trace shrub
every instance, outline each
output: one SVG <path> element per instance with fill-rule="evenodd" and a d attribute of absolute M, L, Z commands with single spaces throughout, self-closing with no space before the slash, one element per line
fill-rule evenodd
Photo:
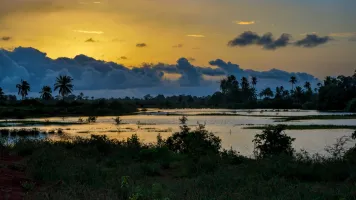
<path fill-rule="evenodd" d="M 95 116 L 89 116 L 86 121 L 89 123 L 95 123 L 97 119 L 97 117 Z"/>
<path fill-rule="evenodd" d="M 122 121 L 120 117 L 119 116 L 113 119 L 115 121 L 116 125 L 120 125 Z"/>
<path fill-rule="evenodd" d="M 255 148 L 254 152 L 256 157 L 261 158 L 273 156 L 281 154 L 291 155 L 292 156 L 294 152 L 294 150 L 292 147 L 292 142 L 296 139 L 289 136 L 288 136 L 284 133 L 285 127 L 284 125 L 279 125 L 275 126 L 269 126 L 264 130 L 263 130 L 262 134 L 256 134 L 254 140 L 253 140 L 255 147 Z"/>
<path fill-rule="evenodd" d="M 188 154 L 194 157 L 198 157 L 202 155 L 206 155 L 212 153 L 218 154 L 221 147 L 221 139 L 205 129 L 205 125 L 198 124 L 197 130 L 191 131 L 185 123 L 187 118 L 183 117 L 181 121 L 183 125 L 180 127 L 181 131 L 175 133 L 166 140 L 166 144 L 169 149 L 175 152 L 186 154 Z"/>

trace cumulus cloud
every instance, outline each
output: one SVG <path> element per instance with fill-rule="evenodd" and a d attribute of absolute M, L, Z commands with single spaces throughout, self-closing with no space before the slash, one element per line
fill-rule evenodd
<path fill-rule="evenodd" d="M 315 34 L 308 34 L 310 35 L 306 35 L 306 37 L 300 40 L 296 41 L 295 45 L 298 46 L 304 47 L 306 48 L 310 48 L 318 46 L 326 43 L 331 40 L 333 39 L 329 36 L 321 37 Z"/>
<path fill-rule="evenodd" d="M 137 42 L 136 47 L 140 48 L 147 47 L 147 44 L 145 43 L 138 43 Z"/>
<path fill-rule="evenodd" d="M 194 94 L 210 94 L 219 88 L 216 78 L 223 76 L 232 74 L 241 79 L 242 76 L 255 76 L 260 79 L 258 88 L 268 86 L 273 87 L 282 85 L 286 86 L 290 85 L 288 81 L 291 75 L 296 75 L 300 82 L 308 81 L 313 82 L 317 82 L 313 76 L 303 73 L 291 73 L 275 69 L 264 72 L 243 69 L 237 64 L 218 59 L 209 62 L 210 66 L 194 66 L 191 62 L 191 58 L 181 58 L 177 60 L 176 64 L 154 63 L 156 64 L 144 64 L 140 66 L 129 67 L 112 62 L 101 61 L 85 55 L 79 55 L 72 58 L 63 57 L 55 59 L 47 58 L 47 54 L 33 48 L 28 48 L 18 47 L 11 51 L 0 49 L 0 85 L 7 91 L 17 92 L 15 86 L 21 79 L 27 80 L 31 85 L 32 91 L 37 92 L 44 85 L 48 85 L 53 86 L 55 79 L 58 75 L 70 75 L 74 78 L 75 91 L 82 90 L 90 91 L 115 90 L 125 90 L 150 91 L 146 88 L 155 88 L 154 91 L 159 93 L 159 88 L 171 88 L 160 92 L 165 92 L 176 93 L 173 91 L 190 91 Z M 179 74 L 179 79 L 170 80 L 165 77 L 165 74 Z"/>
<path fill-rule="evenodd" d="M 8 41 L 12 39 L 12 38 L 8 36 L 4 36 L 0 38 L 0 41 Z"/>
<path fill-rule="evenodd" d="M 239 36 L 228 42 L 228 46 L 233 47 L 238 46 L 242 47 L 251 45 L 255 45 L 262 46 L 264 49 L 269 50 L 274 50 L 278 48 L 287 46 L 288 45 L 291 38 L 291 35 L 284 33 L 277 39 L 275 40 L 273 37 L 272 33 L 267 33 L 261 36 L 254 32 L 248 31 L 247 31 L 243 33 L 239 35 Z"/>
<path fill-rule="evenodd" d="M 92 38 L 87 39 L 85 42 L 91 42 L 89 43 L 97 42 Z"/>

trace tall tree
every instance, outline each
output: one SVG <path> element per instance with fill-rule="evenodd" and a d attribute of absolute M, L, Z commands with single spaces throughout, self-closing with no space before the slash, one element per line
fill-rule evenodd
<path fill-rule="evenodd" d="M 30 90 L 30 85 L 27 81 L 23 80 L 22 79 L 20 83 L 16 85 L 16 87 L 18 90 L 18 94 L 21 95 L 23 101 L 24 98 L 25 99 L 28 94 L 28 93 Z"/>
<path fill-rule="evenodd" d="M 59 95 L 63 97 L 62 98 L 64 101 L 64 97 L 72 93 L 73 89 L 73 85 L 72 83 L 73 79 L 69 76 L 65 75 L 64 76 L 60 75 L 60 76 L 56 78 L 56 83 L 54 85 L 54 91 L 58 90 L 59 88 Z"/>
<path fill-rule="evenodd" d="M 43 86 L 41 92 L 40 91 L 41 96 L 40 97 L 44 100 L 49 100 L 53 98 L 52 95 L 52 90 L 50 86 Z"/>
<path fill-rule="evenodd" d="M 304 87 L 307 91 L 311 91 L 311 83 L 307 81 L 306 81 L 304 85 Z"/>
<path fill-rule="evenodd" d="M 0 101 L 1 101 L 6 99 L 5 94 L 3 91 L 3 90 L 0 86 Z"/>
<path fill-rule="evenodd" d="M 291 76 L 290 80 L 289 81 L 292 85 L 292 90 L 294 90 L 294 86 L 297 82 L 297 78 L 295 76 Z"/>
<path fill-rule="evenodd" d="M 257 77 L 252 77 L 251 79 L 251 83 L 253 86 L 255 88 L 258 82 Z"/>
<path fill-rule="evenodd" d="M 271 91 L 271 87 L 270 89 L 269 87 L 265 89 L 260 92 L 260 96 L 263 97 L 264 96 L 266 98 L 273 97 L 274 95 L 272 89 Z"/>

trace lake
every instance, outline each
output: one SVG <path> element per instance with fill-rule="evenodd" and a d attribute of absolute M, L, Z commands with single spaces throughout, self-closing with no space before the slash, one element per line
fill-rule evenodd
<path fill-rule="evenodd" d="M 264 109 L 252 110 L 208 109 L 172 109 L 170 110 L 150 109 L 145 112 L 141 112 L 136 115 L 124 116 L 121 117 L 124 124 L 116 125 L 112 116 L 102 117 L 98 117 L 96 123 L 90 124 L 60 125 L 56 125 L 44 126 L 35 124 L 31 126 L 47 131 L 62 128 L 67 135 L 71 136 L 90 137 L 91 134 L 102 134 L 106 135 L 110 138 L 123 139 L 129 137 L 133 134 L 137 134 L 145 143 L 155 142 L 157 134 L 160 133 L 163 138 L 166 138 L 174 132 L 179 130 L 179 121 L 180 115 L 187 115 L 188 119 L 187 124 L 193 129 L 199 123 L 206 124 L 206 129 L 214 133 L 222 139 L 222 146 L 227 149 L 232 148 L 243 155 L 250 156 L 253 154 L 253 145 L 252 141 L 255 134 L 261 133 L 261 130 L 247 129 L 243 129 L 248 125 L 284 124 L 299 125 L 356 125 L 356 119 L 330 120 L 306 120 L 283 122 L 275 122 L 276 118 L 286 116 L 328 115 L 344 115 L 352 113 L 325 112 L 296 110 L 268 110 Z M 324 148 L 335 143 L 337 138 L 347 135 L 351 135 L 354 130 L 346 129 L 323 129 L 321 130 L 286 130 L 285 133 L 296 139 L 293 145 L 296 150 L 304 149 L 311 153 L 315 153 L 326 154 Z M 68 117 L 66 118 L 26 119 L 29 120 L 38 120 L 43 121 L 48 120 L 52 122 L 58 121 L 73 122 L 77 122 L 79 117 Z M 14 124 L 7 124 L 9 129 L 30 128 Z M 218 116 L 214 116 L 210 114 L 221 114 Z M 349 146 L 354 144 L 348 144 Z"/>

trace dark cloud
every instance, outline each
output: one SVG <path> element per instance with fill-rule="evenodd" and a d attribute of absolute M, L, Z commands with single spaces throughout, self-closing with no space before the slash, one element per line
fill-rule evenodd
<path fill-rule="evenodd" d="M 92 38 L 87 39 L 85 42 L 89 42 L 93 43 L 94 42 L 98 42 L 96 41 Z"/>
<path fill-rule="evenodd" d="M 191 64 L 186 58 L 181 58 L 177 61 L 177 65 L 176 66 L 178 70 L 182 75 L 180 79 L 179 78 L 180 85 L 185 86 L 198 86 L 203 80 L 202 74 L 198 72 L 197 68 L 192 65 Z"/>
<path fill-rule="evenodd" d="M 304 47 L 306 48 L 310 48 L 318 46 L 326 43 L 333 39 L 332 38 L 328 36 L 322 37 L 317 36 L 319 35 L 313 34 L 307 34 L 306 37 L 300 40 L 296 41 L 295 45 L 298 46 Z"/>
<path fill-rule="evenodd" d="M 171 47 L 175 48 L 182 48 L 183 46 L 183 44 L 178 44 Z"/>
<path fill-rule="evenodd" d="M 141 48 L 146 47 L 147 47 L 147 44 L 145 43 L 137 43 L 136 46 L 137 47 Z"/>
<path fill-rule="evenodd" d="M 0 86 L 7 91 L 16 92 L 14 86 L 22 79 L 29 81 L 34 92 L 38 92 L 43 85 L 53 85 L 57 76 L 64 74 L 72 76 L 74 79 L 75 91 L 82 90 L 92 91 L 105 90 L 127 90 L 132 89 L 146 91 L 146 88 L 156 88 L 158 93 L 160 88 L 171 88 L 170 92 L 177 91 L 185 91 L 184 88 L 188 91 L 194 91 L 186 87 L 193 88 L 200 94 L 208 88 L 216 88 L 212 91 L 218 90 L 219 87 L 216 81 L 210 80 L 204 76 L 221 76 L 233 74 L 239 79 L 243 76 L 249 77 L 253 75 L 260 79 L 258 86 L 262 88 L 266 86 L 274 87 L 282 85 L 290 86 L 288 81 L 291 75 L 295 75 L 301 83 L 307 80 L 313 83 L 314 77 L 305 73 L 291 73 L 275 69 L 264 72 L 260 72 L 241 69 L 239 65 L 219 59 L 214 60 L 209 62 L 211 67 L 192 65 L 188 58 L 180 58 L 176 64 L 167 64 L 163 63 L 149 64 L 144 64 L 141 66 L 135 66 L 131 68 L 112 62 L 107 62 L 84 55 L 79 55 L 72 58 L 63 57 L 55 59 L 47 58 L 47 54 L 33 48 L 28 48 L 18 47 L 11 51 L 0 49 Z M 176 73 L 182 76 L 177 80 L 168 80 L 164 77 L 165 73 Z"/>
<path fill-rule="evenodd" d="M 129 59 L 125 56 L 122 56 L 118 59 L 125 60 Z"/>
<path fill-rule="evenodd" d="M 278 48 L 287 46 L 288 45 L 291 38 L 291 35 L 284 33 L 277 39 L 275 40 L 273 37 L 272 33 L 266 33 L 260 37 L 257 33 L 249 31 L 246 31 L 234 39 L 228 42 L 228 46 L 233 47 L 238 46 L 242 47 L 251 45 L 255 45 L 262 46 L 264 49 L 269 50 L 274 50 Z"/>
<path fill-rule="evenodd" d="M 228 74 L 242 74 L 243 72 L 239 65 L 231 63 L 232 62 L 226 62 L 220 59 L 215 59 L 217 60 L 210 61 L 209 64 L 216 67 L 220 68 Z"/>
<path fill-rule="evenodd" d="M 1 37 L 0 40 L 1 41 L 8 41 L 12 39 L 12 38 L 8 36 L 3 36 L 5 37 Z"/>

